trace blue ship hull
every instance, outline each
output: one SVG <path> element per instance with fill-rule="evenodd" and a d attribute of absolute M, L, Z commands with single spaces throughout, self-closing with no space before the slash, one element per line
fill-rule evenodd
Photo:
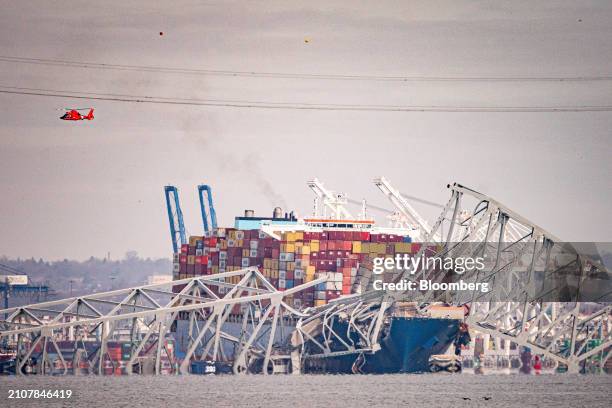
<path fill-rule="evenodd" d="M 354 354 L 314 360 L 307 362 L 305 367 L 307 372 L 344 373 L 384 374 L 389 373 L 406 373 L 429 372 L 429 356 L 436 354 L 443 354 L 454 341 L 457 335 L 461 320 L 417 317 L 392 317 L 382 336 L 380 350 L 372 354 Z M 340 322 L 337 333 L 346 332 L 346 325 Z"/>

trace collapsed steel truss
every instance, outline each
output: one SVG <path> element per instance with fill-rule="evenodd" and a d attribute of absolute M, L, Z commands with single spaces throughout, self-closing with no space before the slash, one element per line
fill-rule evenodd
<path fill-rule="evenodd" d="M 465 187 L 456 184 L 450 187 L 452 191 L 451 206 L 446 208 L 440 218 L 451 214 L 447 243 L 442 252 L 454 256 L 485 256 L 485 269 L 475 278 L 491 283 L 494 289 L 486 294 L 476 292 L 457 298 L 457 303 L 471 305 L 471 312 L 466 320 L 475 330 L 514 342 L 567 367 L 569 373 L 587 369 L 587 365 L 602 367 L 612 354 L 612 297 L 610 280 L 612 276 L 602 264 L 580 249 L 559 239 L 495 200 Z M 466 196 L 476 200 L 474 210 L 461 218 L 462 201 Z"/>
<path fill-rule="evenodd" d="M 380 340 L 389 315 L 400 301 L 414 301 L 417 314 L 431 302 L 441 301 L 469 307 L 470 312 L 466 319 L 472 329 L 511 341 L 566 366 L 569 372 L 584 370 L 587 364 L 596 364 L 600 369 L 612 355 L 612 308 L 609 291 L 598 298 L 584 296 L 592 283 L 610 285 L 611 276 L 606 268 L 569 244 L 565 244 L 549 233 L 492 198 L 454 183 L 450 185 L 451 197 L 432 228 L 426 232 L 422 242 L 435 241 L 435 245 L 423 245 L 415 256 L 441 256 L 453 258 L 481 256 L 486 260 L 485 268 L 470 277 L 476 282 L 490 282 L 494 290 L 485 294 L 478 292 L 449 293 L 431 290 L 418 293 L 372 291 L 372 274 L 359 276 L 360 294 L 343 297 L 321 307 L 297 311 L 283 301 L 285 297 L 322 282 L 322 278 L 283 292 L 277 291 L 255 268 L 121 290 L 9 309 L 0 311 L 0 338 L 11 338 L 18 343 L 17 365 L 19 374 L 38 345 L 43 343 L 42 372 L 50 363 L 46 356 L 47 344 L 51 341 L 67 373 L 67 364 L 55 341 L 73 329 L 79 339 L 96 333 L 100 340 L 99 350 L 85 358 L 90 364 L 90 370 L 102 373 L 106 355 L 106 343 L 121 323 L 129 327 L 132 346 L 127 372 L 142 359 L 150 359 L 155 364 L 155 372 L 160 373 L 165 335 L 181 313 L 187 313 L 190 327 L 187 354 L 180 366 L 180 372 L 187 373 L 192 359 L 232 360 L 234 373 L 257 372 L 268 373 L 277 359 L 290 357 L 273 353 L 274 334 L 281 316 L 290 316 L 298 320 L 291 338 L 291 361 L 294 372 L 299 372 L 304 360 L 351 354 L 374 353 L 380 349 Z M 434 268 L 423 268 L 416 272 L 400 271 L 395 279 L 427 279 L 440 282 L 443 278 Z M 242 329 L 239 336 L 225 331 L 224 325 L 235 305 L 242 305 Z M 236 344 L 232 357 L 225 356 L 221 342 Z M 217 296 L 211 286 L 224 288 L 228 292 L 222 297 Z M 169 289 L 174 285 L 186 285 L 178 294 Z M 239 276 L 239 283 L 226 283 L 224 279 Z M 546 276 L 565 276 L 561 283 Z M 267 342 L 261 344 L 262 333 L 268 332 Z M 572 287 L 566 295 L 559 292 Z"/>
<path fill-rule="evenodd" d="M 74 368 L 83 361 L 90 371 L 103 375 L 105 363 L 109 360 L 107 344 L 119 330 L 129 333 L 131 347 L 126 369 L 129 375 L 133 368 L 146 361 L 153 363 L 155 373 L 160 374 L 162 359 L 171 357 L 165 343 L 166 335 L 179 317 L 189 319 L 189 339 L 186 354 L 179 368 L 181 373 L 187 373 L 192 359 L 217 361 L 225 359 L 233 362 L 233 370 L 235 374 L 259 371 L 267 374 L 274 363 L 273 344 L 280 319 L 297 318 L 304 315 L 287 304 L 286 297 L 325 281 L 321 278 L 281 292 L 274 288 L 255 266 L 241 270 L 179 280 L 166 283 L 149 285 L 0 310 L 0 340 L 7 339 L 17 343 L 16 374 L 22 374 L 25 365 L 34 353 L 40 353 L 40 373 L 49 373 L 53 365 L 46 350 L 51 347 L 56 351 L 64 374 L 68 373 L 67 360 L 71 360 Z M 225 331 L 224 325 L 238 304 L 242 315 L 242 329 L 238 336 Z M 76 339 L 71 357 L 63 354 L 57 342 L 70 336 Z M 93 336 L 100 346 L 90 356 L 80 345 Z M 233 343 L 234 356 L 225 355 L 221 342 Z"/>
<path fill-rule="evenodd" d="M 298 322 L 291 344 L 302 349 L 302 360 L 353 354 L 372 353 L 380 349 L 381 332 L 387 317 L 398 301 L 410 300 L 416 302 L 415 310 L 419 311 L 431 302 L 440 301 L 466 306 L 471 311 L 466 319 L 472 329 L 511 341 L 566 366 L 569 372 L 584 370 L 587 364 L 595 364 L 600 369 L 612 355 L 612 318 L 611 293 L 607 292 L 595 299 L 585 297 L 585 292 L 595 285 L 604 284 L 609 288 L 612 277 L 606 268 L 569 244 L 564 244 L 554 236 L 492 198 L 457 184 L 449 185 L 451 197 L 433 227 L 426 232 L 423 242 L 435 242 L 435 245 L 423 245 L 414 257 L 423 255 L 454 258 L 482 256 L 485 260 L 485 268 L 471 276 L 472 282 L 487 282 L 495 289 L 485 294 L 477 291 L 460 293 L 438 292 L 431 290 L 420 292 L 385 292 L 372 290 L 372 273 L 360 276 L 357 285 L 363 294 L 338 300 L 318 309 L 312 314 Z M 445 277 L 432 267 L 411 272 L 399 271 L 395 280 L 420 279 L 441 282 Z M 341 334 L 333 325 L 336 321 L 343 321 Z M 556 282 L 555 275 L 567 278 L 562 282 Z M 559 291 L 573 289 L 564 295 Z"/>

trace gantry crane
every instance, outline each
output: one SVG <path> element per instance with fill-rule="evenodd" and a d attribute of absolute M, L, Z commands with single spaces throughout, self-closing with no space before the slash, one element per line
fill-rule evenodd
<path fill-rule="evenodd" d="M 178 189 L 174 186 L 166 186 L 164 187 L 170 229 L 171 239 L 174 253 L 178 253 L 180 249 L 180 245 L 183 245 L 187 243 L 184 222 L 179 200 Z"/>
<path fill-rule="evenodd" d="M 211 187 L 208 185 L 203 184 L 198 186 L 198 192 L 200 205 L 203 224 L 204 232 L 206 233 L 210 231 L 210 228 L 215 229 L 217 228 L 217 221 L 216 212 L 214 208 Z M 206 201 L 208 204 L 208 211 L 207 213 L 206 206 Z M 210 215 L 210 222 L 209 224 L 208 215 Z M 204 196 L 204 195 L 206 195 L 206 200 Z"/>
<path fill-rule="evenodd" d="M 394 218 L 396 222 L 395 228 L 396 227 L 408 228 L 420 231 L 420 237 L 430 234 L 431 228 L 425 219 L 413 208 L 405 197 L 384 177 L 374 178 L 374 183 L 383 193 L 395 207 L 397 211 Z M 431 238 L 432 241 L 440 242 L 440 235 L 436 233 Z"/>
<path fill-rule="evenodd" d="M 348 202 L 347 197 L 344 193 L 339 193 L 326 189 L 323 184 L 316 178 L 308 181 L 307 185 L 312 189 L 316 196 L 313 216 L 326 218 L 326 208 L 331 211 L 330 217 L 334 219 L 353 219 L 351 213 L 347 210 L 345 206 Z M 321 203 L 324 208 L 319 208 Z"/>

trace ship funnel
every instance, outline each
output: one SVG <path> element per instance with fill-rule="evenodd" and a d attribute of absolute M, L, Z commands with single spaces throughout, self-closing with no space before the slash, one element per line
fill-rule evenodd
<path fill-rule="evenodd" d="M 273 211 L 273 218 L 282 218 L 283 216 L 282 208 L 280 207 L 275 207 Z"/>
<path fill-rule="evenodd" d="M 244 216 L 248 218 L 253 218 L 254 216 L 254 210 L 248 210 L 248 209 L 244 211 Z"/>

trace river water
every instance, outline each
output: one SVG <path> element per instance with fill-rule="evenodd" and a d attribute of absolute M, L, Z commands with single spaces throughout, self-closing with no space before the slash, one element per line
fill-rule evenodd
<path fill-rule="evenodd" d="M 612 407 L 612 375 L 519 375 L 419 374 L 413 375 L 289 375 L 267 376 L 256 375 L 244 376 L 135 376 L 99 377 L 95 376 L 63 377 L 0 377 L 0 407 L 78 407 L 196 407 L 200 406 L 223 407 L 290 407 L 294 408 L 325 407 L 454 407 Z M 73 390 L 71 399 L 8 399 L 10 389 Z"/>

